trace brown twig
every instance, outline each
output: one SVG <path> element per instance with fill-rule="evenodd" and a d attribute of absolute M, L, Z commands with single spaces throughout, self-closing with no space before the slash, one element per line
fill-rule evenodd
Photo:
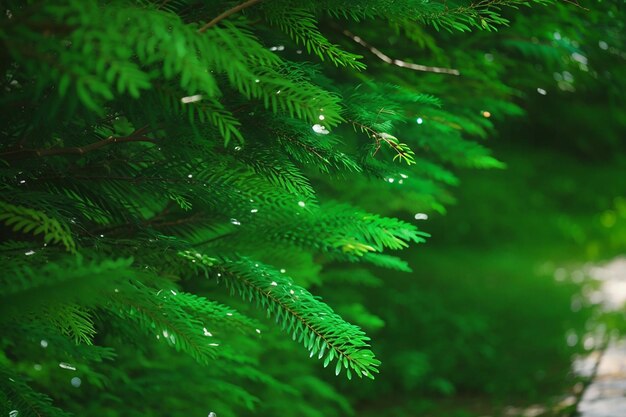
<path fill-rule="evenodd" d="M 183 224 L 206 220 L 206 218 L 204 218 L 198 213 L 187 217 L 169 221 L 160 221 L 162 222 L 155 221 L 151 221 L 150 224 L 155 228 L 165 227 L 169 227 Z"/>
<path fill-rule="evenodd" d="M 579 8 L 580 8 L 585 11 L 588 11 L 591 10 L 585 7 L 584 7 L 577 2 L 579 1 L 566 0 L 562 0 L 565 2 L 573 5 Z"/>
<path fill-rule="evenodd" d="M 438 67 L 416 64 L 392 58 L 385 54 L 381 51 L 368 43 L 360 37 L 344 29 L 343 33 L 355 42 L 368 49 L 376 56 L 384 62 L 404 68 L 419 71 L 438 73 L 454 75 L 458 76 L 460 74 L 459 70 L 450 68 Z"/>
<path fill-rule="evenodd" d="M 158 143 L 156 139 L 149 138 L 143 135 L 147 130 L 147 126 L 137 130 L 127 137 L 115 137 L 111 136 L 103 140 L 80 147 L 51 148 L 47 149 L 43 148 L 39 149 L 17 149 L 5 152 L 0 154 L 0 158 L 4 158 L 17 159 L 30 156 L 39 157 L 62 155 L 82 155 L 112 144 L 135 142 L 141 142 Z"/>
<path fill-rule="evenodd" d="M 199 29 L 198 28 L 198 33 L 203 33 L 210 28 L 214 26 L 222 20 L 237 12 L 242 10 L 255 4 L 263 0 L 248 0 L 224 12 L 213 19 L 207 23 Z"/>

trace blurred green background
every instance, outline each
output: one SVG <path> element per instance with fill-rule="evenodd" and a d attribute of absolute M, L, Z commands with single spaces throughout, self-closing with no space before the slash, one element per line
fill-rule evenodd
<path fill-rule="evenodd" d="M 230 297 L 213 282 L 186 280 L 183 289 L 225 303 L 260 321 L 259 338 L 224 332 L 223 336 L 245 360 L 237 367 L 217 361 L 210 367 L 199 367 L 194 361 L 145 335 L 137 334 L 105 316 L 98 317 L 96 344 L 115 348 L 117 357 L 75 374 L 84 380 L 79 391 L 69 386 L 66 375 L 59 375 L 55 347 L 30 346 L 18 352 L 26 357 L 20 372 L 33 378 L 33 386 L 46 393 L 51 388 L 57 405 L 83 416 L 200 416 L 219 409 L 218 417 L 240 415 L 326 417 L 354 415 L 360 417 L 436 417 L 519 416 L 533 403 L 546 407 L 534 416 L 572 416 L 575 404 L 557 405 L 587 380 L 572 370 L 573 361 L 599 348 L 606 338 L 585 346 L 585 337 L 601 328 L 619 334 L 624 325 L 622 312 L 604 315 L 597 301 L 587 297 L 599 284 L 586 275 L 585 268 L 626 253 L 626 13 L 623 1 L 589 1 L 588 9 L 566 2 L 502 12 L 512 23 L 498 31 L 451 32 L 422 26 L 395 27 L 387 22 L 345 22 L 345 29 L 327 16 L 319 22 L 323 33 L 347 50 L 364 55 L 368 70 L 358 72 L 326 66 L 311 78 L 331 91 L 359 85 L 382 97 L 407 91 L 431 94 L 441 100 L 442 107 L 401 102 L 413 122 L 397 125 L 398 136 L 412 145 L 419 160 L 414 172 L 406 177 L 400 164 L 383 182 L 349 174 L 330 177 L 313 169 L 307 173 L 321 198 L 350 202 L 371 212 L 401 218 L 432 234 L 427 243 L 410 247 L 400 255 L 412 268 L 412 273 L 385 270 L 370 266 L 315 258 L 294 248 L 287 256 L 258 247 L 260 255 L 279 261 L 300 284 L 319 296 L 348 321 L 361 326 L 372 339 L 373 350 L 382 362 L 376 381 L 348 381 L 324 368 L 247 302 Z M 460 69 L 461 76 L 414 72 L 383 62 L 343 34 L 346 28 L 393 56 Z M 267 45 L 285 45 L 284 57 L 302 59 L 286 35 L 261 27 Z M 364 147 L 364 137 L 350 125 L 334 129 L 352 151 Z M 359 104 L 352 98 L 346 93 L 347 107 Z M 1 362 L 12 363 L 8 354 Z"/>

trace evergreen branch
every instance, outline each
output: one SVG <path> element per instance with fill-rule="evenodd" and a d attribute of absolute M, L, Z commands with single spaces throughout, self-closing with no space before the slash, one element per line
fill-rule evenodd
<path fill-rule="evenodd" d="M 9 403 L 0 405 L 0 411 L 5 412 L 10 411 L 9 404 L 12 409 L 19 410 L 20 417 L 70 417 L 70 414 L 56 407 L 52 403 L 52 399 L 45 395 L 35 391 L 21 378 L 8 369 L 3 366 L 0 369 L 0 393 L 3 393 Z M 17 415 L 19 414 L 11 412 L 7 415 Z"/>
<path fill-rule="evenodd" d="M 53 305 L 65 305 L 73 303 L 80 305 L 92 305 L 105 301 L 107 295 L 113 293 L 115 288 L 125 286 L 125 281 L 137 273 L 131 269 L 132 259 L 109 259 L 99 262 L 92 261 L 88 263 L 83 260 L 81 256 L 62 258 L 35 268 L 32 261 L 27 265 L 18 265 L 5 264 L 4 274 L 0 280 L 0 319 L 10 319 L 15 314 L 22 314 L 26 311 L 35 311 L 49 308 Z M 31 257 L 39 256 L 32 251 Z"/>
<path fill-rule="evenodd" d="M 273 314 L 284 330 L 289 333 L 309 350 L 311 356 L 317 355 L 320 360 L 326 354 L 324 368 L 336 357 L 335 372 L 338 376 L 343 366 L 349 379 L 352 375 L 352 370 L 360 377 L 364 376 L 374 379 L 373 374 L 378 372 L 377 367 L 380 363 L 369 348 L 368 338 L 360 328 L 346 322 L 340 317 L 326 304 L 320 301 L 306 290 L 294 284 L 291 279 L 275 269 L 260 263 L 242 258 L 236 261 L 226 261 L 213 267 L 211 271 L 214 278 L 224 280 L 228 287 L 249 301 L 256 301 L 257 305 L 267 310 L 268 316 Z"/>
<path fill-rule="evenodd" d="M 22 206 L 18 206 L 0 201 L 0 222 L 12 228 L 14 232 L 30 233 L 34 236 L 43 235 L 43 239 L 46 244 L 51 242 L 63 244 L 66 250 L 73 253 L 76 249 L 76 244 L 67 224 L 63 223 L 57 219 L 49 216 L 45 212 Z"/>
<path fill-rule="evenodd" d="M 58 305 L 44 310 L 42 315 L 44 319 L 54 325 L 56 329 L 61 331 L 61 333 L 71 338 L 73 342 L 77 345 L 81 343 L 91 346 L 93 345 L 93 338 L 96 334 L 92 317 L 86 309 L 72 303 Z"/>
<path fill-rule="evenodd" d="M 291 37 L 297 44 L 302 45 L 306 48 L 307 52 L 313 52 L 323 61 L 327 58 L 337 66 L 342 66 L 361 70 L 365 69 L 365 64 L 359 61 L 362 56 L 350 53 L 343 50 L 338 46 L 330 42 L 320 31 L 317 26 L 317 20 L 314 14 L 309 11 L 302 9 L 293 9 L 279 8 L 266 11 L 269 22 L 277 26 Z"/>
<path fill-rule="evenodd" d="M 171 288 L 163 288 L 157 291 L 139 282 L 133 282 L 134 285 L 116 293 L 112 298 L 116 312 L 121 317 L 134 321 L 145 333 L 158 339 L 162 338 L 177 350 L 182 350 L 198 361 L 205 364 L 216 357 L 219 352 L 216 348 L 220 345 L 213 337 L 213 333 L 206 328 L 214 329 L 214 326 L 226 325 L 238 328 L 243 331 L 250 329 L 254 324 L 251 320 L 231 309 L 201 297 L 177 291 Z M 195 262 L 196 257 L 187 252 L 180 255 Z"/>
<path fill-rule="evenodd" d="M 368 49 L 376 56 L 384 62 L 400 67 L 418 71 L 438 73 L 454 75 L 458 76 L 460 74 L 459 70 L 455 69 L 441 67 L 429 66 L 412 63 L 392 58 L 385 54 L 377 48 L 369 44 L 362 38 L 345 29 L 343 33 L 355 42 Z"/>
<path fill-rule="evenodd" d="M 326 173 L 330 173 L 332 168 L 341 171 L 361 172 L 362 170 L 360 166 L 352 156 L 340 151 L 340 143 L 337 138 L 331 135 L 324 136 L 324 139 L 318 134 L 312 131 L 308 126 L 296 120 L 284 127 L 280 126 L 273 126 L 270 130 L 272 137 L 276 137 L 278 143 L 287 154 L 296 161 L 304 165 L 314 166 L 322 172 Z M 288 125 L 292 129 L 285 129 Z"/>
<path fill-rule="evenodd" d="M 198 28 L 198 33 L 203 33 L 210 28 L 218 24 L 222 20 L 238 12 L 259 2 L 263 0 L 248 0 L 222 13 L 204 25 L 199 29 Z"/>

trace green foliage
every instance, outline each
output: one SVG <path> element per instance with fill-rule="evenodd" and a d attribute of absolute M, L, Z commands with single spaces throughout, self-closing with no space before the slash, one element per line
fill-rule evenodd
<path fill-rule="evenodd" d="M 359 328 L 346 322 L 325 304 L 321 302 L 304 289 L 296 285 L 279 271 L 244 259 L 239 261 L 225 263 L 223 268 L 218 268 L 214 275 L 219 275 L 232 292 L 237 292 L 246 300 L 254 302 L 261 308 L 267 310 L 268 316 L 273 316 L 285 332 L 291 335 L 298 343 L 302 343 L 309 352 L 311 357 L 315 355 L 320 359 L 324 358 L 324 368 L 336 358 L 335 372 L 338 376 L 343 366 L 350 380 L 353 371 L 359 377 L 365 376 L 373 379 L 373 373 L 378 372 L 376 368 L 379 363 L 368 348 L 368 339 Z"/>
<path fill-rule="evenodd" d="M 46 415 L 54 417 L 65 417 L 71 415 L 52 405 L 52 400 L 43 394 L 36 392 L 25 382 L 5 368 L 0 367 L 0 373 L 1 381 L 0 385 L 2 394 L 4 398 L 0 397 L 3 401 L 0 410 L 4 414 L 8 415 L 15 410 L 19 410 L 18 413 L 31 417 Z"/>
<path fill-rule="evenodd" d="M 51 218 L 44 213 L 36 210 L 20 206 L 16 206 L 5 202 L 0 202 L 0 221 L 11 228 L 12 232 L 20 232 L 35 235 L 43 234 L 44 243 L 60 243 L 69 251 L 74 251 L 76 246 L 68 226 L 60 223 L 57 219 Z"/>
<path fill-rule="evenodd" d="M 308 53 L 312 52 L 322 60 L 327 59 L 335 65 L 361 70 L 365 69 L 365 65 L 359 61 L 362 56 L 349 53 L 344 51 L 337 46 L 329 42 L 327 38 L 323 36 L 317 27 L 317 19 L 311 12 L 304 9 L 292 9 L 284 8 L 267 9 L 269 23 L 277 26 L 286 33 L 299 45 L 303 45 L 306 49 Z"/>

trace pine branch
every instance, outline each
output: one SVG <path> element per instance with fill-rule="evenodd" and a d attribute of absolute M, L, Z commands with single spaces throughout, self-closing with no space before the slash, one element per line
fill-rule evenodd
<path fill-rule="evenodd" d="M 19 416 L 30 417 L 70 417 L 71 415 L 53 405 L 52 399 L 45 395 L 35 391 L 20 377 L 12 371 L 2 366 L 0 369 L 0 393 L 4 393 L 5 397 L 9 400 L 12 409 L 19 410 Z M 4 412 L 8 404 L 3 404 L 0 410 Z M 9 415 L 13 415 L 12 411 Z"/>
<path fill-rule="evenodd" d="M 248 301 L 255 301 L 259 307 L 267 309 L 268 316 L 273 315 L 285 331 L 291 334 L 293 339 L 305 345 L 311 356 L 317 355 L 320 360 L 325 356 L 324 367 L 336 358 L 335 374 L 339 374 L 343 367 L 349 379 L 353 371 L 360 377 L 374 378 L 373 373 L 377 373 L 379 362 L 369 348 L 368 338 L 360 328 L 346 322 L 327 305 L 320 301 L 306 290 L 294 284 L 291 279 L 275 269 L 268 266 L 242 258 L 236 261 L 225 261 L 216 264 L 212 261 L 206 265 L 205 274 L 210 275 L 219 281 L 224 280 L 227 286 Z"/>
<path fill-rule="evenodd" d="M 66 224 L 55 218 L 50 217 L 44 212 L 28 207 L 13 205 L 0 200 L 0 222 L 11 228 L 13 232 L 29 233 L 34 236 L 41 235 L 45 243 L 61 243 L 67 250 L 72 253 L 76 251 L 76 244 L 69 228 Z"/>

